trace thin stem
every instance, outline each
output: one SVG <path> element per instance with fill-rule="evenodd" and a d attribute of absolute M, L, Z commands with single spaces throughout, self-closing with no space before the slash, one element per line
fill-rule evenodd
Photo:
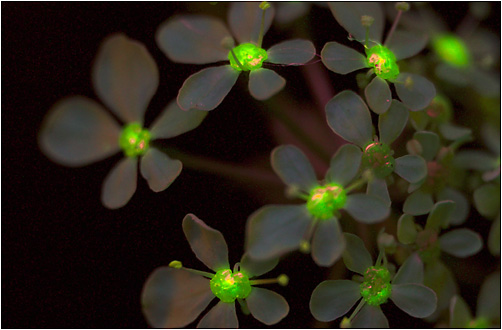
<path fill-rule="evenodd" d="M 364 47 L 367 48 L 368 48 L 369 34 L 369 27 L 366 27 L 365 36 L 365 42 Z"/>
<path fill-rule="evenodd" d="M 244 315 L 249 315 L 250 313 L 249 309 L 247 305 L 247 302 L 245 300 L 238 298 L 237 300 L 241 307 L 241 309 Z"/>
<path fill-rule="evenodd" d="M 213 278 L 215 274 L 210 273 L 193 269 L 184 267 L 180 267 L 183 269 L 189 272 L 206 277 L 211 279 Z"/>
<path fill-rule="evenodd" d="M 345 187 L 345 192 L 348 193 L 356 189 L 357 189 L 366 183 L 367 183 L 367 178 L 363 176 L 363 177 L 357 180 L 352 184 L 346 188 Z"/>
<path fill-rule="evenodd" d="M 402 11 L 400 10 L 398 10 L 398 12 L 391 28 L 384 43 L 384 45 L 387 45 L 389 42 L 397 26 L 402 14 Z"/>
<path fill-rule="evenodd" d="M 269 111 L 287 127 L 295 136 L 315 153 L 324 161 L 329 162 L 330 158 L 331 158 L 329 154 L 324 151 L 315 141 L 311 139 L 309 135 L 304 132 L 296 122 L 294 122 L 291 118 L 275 107 L 271 106 L 266 110 Z"/>
<path fill-rule="evenodd" d="M 192 155 L 179 151 L 173 148 L 167 148 L 157 145 L 155 146 L 160 149 L 172 157 L 178 159 L 188 168 L 219 175 L 233 179 L 236 179 L 245 182 L 249 182 L 253 184 L 262 183 L 271 184 L 275 186 L 283 186 L 283 184 L 280 180 L 274 173 L 256 168 L 252 168 L 233 163 L 225 162 L 220 161 L 204 157 Z"/>
<path fill-rule="evenodd" d="M 278 278 L 275 278 L 271 279 L 262 279 L 250 280 L 249 282 L 251 286 L 258 285 L 269 284 L 273 284 L 278 283 Z"/>
<path fill-rule="evenodd" d="M 375 264 L 375 266 L 379 267 L 381 264 L 382 258 L 384 254 L 385 253 L 381 250 L 379 253 L 377 260 Z"/>
<path fill-rule="evenodd" d="M 230 51 L 237 64 L 242 71 L 245 71 L 245 69 L 238 59 L 237 58 L 236 54 L 234 52 L 232 48 Z"/>
<path fill-rule="evenodd" d="M 262 15 L 260 29 L 258 43 L 257 45 L 260 49 L 262 45 L 264 31 L 264 27 L 265 15 L 266 9 L 262 9 Z"/>
<path fill-rule="evenodd" d="M 349 318 L 349 322 L 351 322 L 353 318 L 354 318 L 364 305 L 366 300 L 362 299 L 361 300 L 357 306 L 355 310 L 354 310 Z"/>

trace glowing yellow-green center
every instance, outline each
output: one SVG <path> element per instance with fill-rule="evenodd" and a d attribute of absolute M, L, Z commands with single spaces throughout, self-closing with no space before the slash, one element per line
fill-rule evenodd
<path fill-rule="evenodd" d="M 479 317 L 477 318 L 472 320 L 468 323 L 466 327 L 468 328 L 472 328 L 483 329 L 490 328 L 491 324 L 490 325 L 490 321 L 483 317 Z"/>
<path fill-rule="evenodd" d="M 268 57 L 267 53 L 264 49 L 260 48 L 253 44 L 249 43 L 243 43 L 232 49 L 234 53 L 242 68 L 238 65 L 231 51 L 228 55 L 231 66 L 237 70 L 242 71 L 249 71 L 261 68 L 263 63 Z"/>
<path fill-rule="evenodd" d="M 247 298 L 251 291 L 251 287 L 248 276 L 240 272 L 233 274 L 230 269 L 223 269 L 218 271 L 215 275 L 210 281 L 210 288 L 214 295 L 224 302 L 229 303 L 234 302 L 236 298 L 243 299 Z"/>
<path fill-rule="evenodd" d="M 141 127 L 140 123 L 131 123 L 123 127 L 119 140 L 119 144 L 124 153 L 128 157 L 136 157 L 145 154 L 148 150 L 151 136 L 149 131 Z"/>
<path fill-rule="evenodd" d="M 341 185 L 337 184 L 329 184 L 329 185 L 317 187 L 311 190 L 307 204 L 307 208 L 310 213 L 316 218 L 321 220 L 325 220 L 333 217 L 335 211 L 345 206 L 347 197 L 345 191 Z"/>
<path fill-rule="evenodd" d="M 384 178 L 389 175 L 394 171 L 395 165 L 395 160 L 393 156 L 393 151 L 387 144 L 378 142 L 372 142 L 365 147 L 362 159 L 362 163 L 363 167 L 372 169 L 375 176 L 379 178 Z"/>
<path fill-rule="evenodd" d="M 396 58 L 392 51 L 390 51 L 386 46 L 377 45 L 373 47 L 366 50 L 368 65 L 374 69 L 376 75 L 383 79 L 390 80 L 394 80 L 399 74 L 399 68 L 396 62 Z"/>
<path fill-rule="evenodd" d="M 360 291 L 361 295 L 366 302 L 370 305 L 374 306 L 378 306 L 386 302 L 390 296 L 392 291 L 390 281 L 390 273 L 386 268 L 382 267 L 377 267 L 374 266 L 367 268 L 364 274 L 364 282 L 360 286 Z"/>
<path fill-rule="evenodd" d="M 468 48 L 462 40 L 456 36 L 451 34 L 443 34 L 436 37 L 432 40 L 432 44 L 433 48 L 440 58 L 444 61 L 453 66 L 460 67 L 467 67 L 470 63 L 470 54 Z"/>

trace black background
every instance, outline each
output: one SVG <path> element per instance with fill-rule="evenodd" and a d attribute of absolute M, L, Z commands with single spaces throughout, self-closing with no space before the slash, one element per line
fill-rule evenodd
<path fill-rule="evenodd" d="M 140 294 L 144 281 L 154 269 L 176 259 L 193 268 L 204 269 L 192 253 L 181 229 L 181 221 L 186 213 L 193 213 L 224 234 L 230 249 L 230 262 L 237 262 L 241 255 L 246 218 L 255 210 L 267 203 L 286 203 L 280 196 L 284 188 L 278 181 L 237 183 L 220 176 L 185 168 L 178 179 L 166 191 L 157 194 L 150 191 L 144 179 L 139 177 L 137 191 L 129 203 L 120 210 L 108 210 L 101 205 L 99 197 L 104 177 L 121 156 L 117 155 L 104 161 L 81 168 L 69 168 L 53 163 L 40 152 L 37 143 L 37 135 L 42 119 L 56 101 L 68 95 L 84 95 L 97 100 L 89 78 L 93 60 L 103 39 L 112 33 L 121 32 L 145 44 L 160 68 L 160 86 L 146 114 L 146 125 L 150 124 L 168 102 L 175 98 L 183 80 L 203 67 L 171 63 L 156 46 L 154 36 L 157 27 L 171 15 L 191 12 L 208 13 L 225 19 L 227 4 L 161 2 L 153 3 L 3 3 L 2 11 L 2 327 L 139 328 L 148 326 L 141 313 Z M 269 153 L 275 146 L 290 140 L 280 138 L 263 107 L 249 96 L 244 76 L 240 80 L 219 108 L 212 112 L 198 129 L 165 142 L 164 146 L 245 166 L 253 161 L 264 164 L 262 168 L 272 174 L 268 163 Z M 312 290 L 330 274 L 328 269 L 317 267 L 308 255 L 293 253 L 270 274 L 271 278 L 285 272 L 292 278 L 289 287 L 269 287 L 285 296 L 291 307 L 290 315 L 275 327 L 293 328 L 329 325 L 315 322 L 307 308 Z M 314 6 L 308 18 L 296 21 L 300 29 L 311 26 L 312 40 L 319 51 L 327 41 L 345 39 L 346 35 L 327 9 Z M 480 256 L 460 262 L 455 271 L 470 273 L 460 291 L 472 307 L 483 276 L 498 267 L 485 251 Z M 286 88 L 295 102 L 316 102 L 302 76 L 306 68 L 275 68 L 289 81 Z M 456 26 L 467 12 L 467 3 L 434 4 L 451 27 Z M 384 310 L 392 327 L 422 327 L 429 326 L 386 304 Z M 329 72 L 335 93 L 344 88 L 355 89 L 354 76 L 342 77 Z M 295 35 L 273 27 L 265 37 L 264 48 Z M 492 13 L 484 25 L 500 30 L 500 3 L 492 3 Z M 261 327 L 262 323 L 239 314 L 240 327 Z M 485 237 L 489 224 L 483 219 L 476 227 Z"/>

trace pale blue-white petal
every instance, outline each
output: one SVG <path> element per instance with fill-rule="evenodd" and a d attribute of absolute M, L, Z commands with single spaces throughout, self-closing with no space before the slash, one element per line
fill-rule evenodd
<path fill-rule="evenodd" d="M 441 227 L 446 228 L 449 224 L 449 219 L 455 207 L 455 202 L 448 200 L 435 203 L 430 212 L 426 221 L 425 229 L 430 229 L 438 231 Z"/>
<path fill-rule="evenodd" d="M 274 71 L 269 69 L 263 68 L 259 68 L 261 69 L 252 70 L 249 75 L 249 89 L 250 93 L 255 99 L 260 100 L 266 100 L 273 96 L 283 89 L 286 83 L 286 80 Z"/>
<path fill-rule="evenodd" d="M 425 161 L 422 157 L 414 155 L 407 155 L 400 157 L 395 160 L 395 167 L 394 172 L 407 181 L 411 183 L 415 183 L 425 178 L 427 174 L 427 166 Z"/>
<path fill-rule="evenodd" d="M 227 303 L 220 301 L 217 305 L 212 308 L 200 321 L 197 326 L 197 328 L 238 328 L 239 325 L 236 313 L 235 306 L 235 302 Z"/>
<path fill-rule="evenodd" d="M 140 171 L 144 179 L 146 179 L 151 190 L 155 192 L 159 192 L 165 190 L 179 175 L 182 169 L 182 165 L 181 161 L 172 159 L 164 153 L 154 148 L 150 148 L 145 155 L 141 157 L 140 167 Z"/>
<path fill-rule="evenodd" d="M 83 166 L 110 156 L 120 150 L 119 143 L 120 128 L 114 119 L 97 103 L 84 97 L 77 96 L 65 99 L 57 103 L 49 112 L 43 122 L 39 135 L 39 145 L 43 152 L 52 160 L 67 166 Z"/>
<path fill-rule="evenodd" d="M 228 60 L 228 56 L 229 50 L 224 48 L 221 43 L 224 38 L 232 36 L 226 26 L 218 19 L 209 16 L 201 15 L 183 15 L 169 19 L 161 24 L 156 33 L 155 38 L 158 46 L 171 61 L 179 63 L 202 64 L 211 63 L 219 61 Z"/>
<path fill-rule="evenodd" d="M 314 260 L 319 266 L 328 267 L 334 264 L 341 256 L 345 248 L 345 241 L 341 227 L 337 218 L 333 217 L 334 218 L 319 221 L 315 230 L 312 241 L 312 256 Z"/>
<path fill-rule="evenodd" d="M 427 320 L 436 320 L 442 311 L 448 308 L 451 299 L 458 291 L 454 276 L 450 270 L 439 259 L 426 265 L 424 275 L 424 285 L 434 290 L 437 296 L 437 310 Z"/>
<path fill-rule="evenodd" d="M 347 74 L 354 71 L 368 67 L 368 64 L 365 56 L 356 50 L 336 42 L 327 42 L 321 52 L 321 58 L 324 65 L 330 70 L 336 73 L 341 74 Z"/>
<path fill-rule="evenodd" d="M 275 268 L 279 262 L 279 258 L 273 258 L 265 260 L 260 260 L 252 259 L 246 252 L 241 259 L 240 267 L 250 278 L 253 277 L 259 276 L 268 272 Z"/>
<path fill-rule="evenodd" d="M 348 269 L 354 272 L 358 273 L 362 275 L 365 273 L 366 269 L 372 266 L 373 262 L 370 254 L 366 248 L 363 241 L 357 236 L 353 234 L 348 233 L 344 233 L 345 243 L 346 241 L 346 247 L 342 255 L 344 263 Z"/>
<path fill-rule="evenodd" d="M 291 65 L 300 65 L 306 63 L 312 59 L 316 54 L 315 48 L 312 42 L 307 40 L 301 39 L 294 39 L 292 40 L 288 40 L 277 44 L 273 46 L 267 50 L 268 59 L 266 61 L 271 63 Z"/>
<path fill-rule="evenodd" d="M 366 31 L 366 29 L 361 23 L 361 16 L 365 15 L 373 17 L 374 20 L 369 31 L 369 39 L 376 43 L 382 43 L 382 38 L 383 30 L 385 23 L 384 15 L 380 3 L 372 2 L 330 2 L 329 6 L 336 20 L 349 34 L 362 43 L 364 43 Z"/>
<path fill-rule="evenodd" d="M 438 201 L 451 200 L 455 202 L 455 206 L 452 213 L 449 215 L 448 223 L 452 225 L 459 225 L 465 222 L 469 214 L 470 208 L 470 204 L 466 197 L 465 197 L 463 193 L 453 188 L 446 187 L 438 193 L 437 198 Z"/>
<path fill-rule="evenodd" d="M 481 236 L 477 233 L 469 229 L 465 228 L 460 228 L 448 232 L 440 236 L 439 241 L 442 250 L 457 257 L 463 258 L 468 257 L 474 255 L 480 251 L 483 246 L 483 242 Z"/>
<path fill-rule="evenodd" d="M 461 296 L 456 295 L 451 299 L 449 313 L 450 318 L 449 323 L 450 328 L 466 328 L 468 324 L 472 319 L 472 315 L 468 306 Z"/>
<path fill-rule="evenodd" d="M 345 144 L 339 148 L 335 155 L 331 159 L 330 166 L 326 175 L 326 182 L 336 183 L 345 186 L 353 180 L 359 171 L 362 155 L 361 149 L 354 145 L 350 144 Z"/>
<path fill-rule="evenodd" d="M 332 321 L 346 314 L 355 304 L 361 297 L 359 284 L 349 280 L 328 280 L 320 283 L 313 291 L 310 301 L 310 310 L 313 316 L 318 320 L 324 322 Z"/>
<path fill-rule="evenodd" d="M 421 284 L 411 283 L 406 284 L 398 284 L 392 285 L 392 291 L 390 299 L 396 304 L 396 306 L 413 317 L 422 318 L 429 316 L 436 310 L 437 304 L 437 297 L 433 290 Z"/>
<path fill-rule="evenodd" d="M 477 304 L 477 308 L 476 315 L 479 317 L 485 317 L 491 320 L 500 320 L 501 300 L 501 283 L 501 276 L 499 271 L 498 271 L 491 274 L 486 278 L 481 287 L 478 297 Z"/>
<path fill-rule="evenodd" d="M 385 80 L 377 76 L 375 76 L 373 80 L 367 85 L 364 91 L 365 97 L 369 107 L 372 111 L 378 114 L 384 114 L 388 110 L 391 105 L 392 99 L 392 94 L 388 84 Z"/>
<path fill-rule="evenodd" d="M 257 43 L 258 41 L 263 11 L 259 6 L 261 2 L 232 2 L 229 9 L 227 20 L 233 34 L 240 43 Z M 263 33 L 265 35 L 271 25 L 275 12 L 273 4 L 265 11 L 264 28 Z"/>
<path fill-rule="evenodd" d="M 354 318 L 351 323 L 351 328 L 389 328 L 388 320 L 381 310 L 380 306 L 374 306 L 367 304 L 365 304 Z"/>
<path fill-rule="evenodd" d="M 252 287 L 252 290 L 250 294 L 246 299 L 247 305 L 252 315 L 258 320 L 266 325 L 272 325 L 277 323 L 289 314 L 289 306 L 286 300 L 280 295 L 270 290 L 257 287 Z"/>
<path fill-rule="evenodd" d="M 275 148 L 271 154 L 271 164 L 273 169 L 285 184 L 300 189 L 309 194 L 310 190 L 316 187 L 318 183 L 314 169 L 305 155 L 300 149 L 292 145 L 284 145 Z"/>
<path fill-rule="evenodd" d="M 229 268 L 228 255 L 228 248 L 225 240 L 221 232 L 210 227 L 201 220 L 192 214 L 187 214 L 182 223 L 183 231 L 189 243 L 192 250 L 200 261 L 201 261 L 209 268 L 215 271 Z"/>
<path fill-rule="evenodd" d="M 294 250 L 298 248 L 307 231 L 308 228 L 312 221 L 305 206 L 306 205 L 270 205 L 261 208 L 252 214 L 248 219 L 246 231 L 246 251 L 252 258 L 259 259 L 267 259 L 281 256 L 286 253 Z"/>
<path fill-rule="evenodd" d="M 423 263 L 420 258 L 415 252 L 409 256 L 401 266 L 394 277 L 392 281 L 392 285 L 399 284 L 415 283 L 419 284 L 423 284 L 424 274 L 424 267 Z"/>
<path fill-rule="evenodd" d="M 369 195 L 380 198 L 389 208 L 391 205 L 391 200 L 389 194 L 386 180 L 374 177 L 368 182 L 366 194 Z"/>
<path fill-rule="evenodd" d="M 427 161 L 432 161 L 436 156 L 439 150 L 440 146 L 439 136 L 435 133 L 426 131 L 421 131 L 414 133 L 413 138 L 419 142 L 422 147 L 422 157 Z"/>
<path fill-rule="evenodd" d="M 378 120 L 379 136 L 381 142 L 388 144 L 390 144 L 400 136 L 406 125 L 408 121 L 409 114 L 409 110 L 400 102 L 396 100 L 392 100 L 389 110 L 385 113 L 380 115 Z"/>
<path fill-rule="evenodd" d="M 412 215 L 420 215 L 427 214 L 432 208 L 434 203 L 433 202 L 432 195 L 421 190 L 421 189 L 415 191 L 407 197 L 404 203 L 403 208 L 403 212 Z"/>
<path fill-rule="evenodd" d="M 137 184 L 137 166 L 138 162 L 136 158 L 126 157 L 117 163 L 108 174 L 103 183 L 101 194 L 101 200 L 104 206 L 111 209 L 119 208 L 127 204 L 127 203 L 133 195 L 136 190 Z"/>
<path fill-rule="evenodd" d="M 122 34 L 116 34 L 106 39 L 101 46 L 94 64 L 92 77 L 94 86 L 96 93 L 105 104 L 120 118 L 126 123 L 135 122 L 143 123 L 144 114 L 150 101 L 157 89 L 159 82 L 159 73 L 156 63 L 143 44 L 128 38 Z"/>
<path fill-rule="evenodd" d="M 310 3 L 305 2 L 293 1 L 287 1 L 285 2 L 275 2 L 274 5 L 277 11 L 276 14 L 275 21 L 281 24 L 288 24 L 307 13 L 310 7 Z"/>
<path fill-rule="evenodd" d="M 500 97 L 500 91 L 501 87 L 500 83 L 500 79 L 495 72 L 490 72 L 481 70 L 477 68 L 473 68 L 469 71 L 468 78 L 473 88 L 480 94 L 484 96 L 491 97 Z"/>
<path fill-rule="evenodd" d="M 175 101 L 172 101 L 163 111 L 157 119 L 153 123 L 150 128 L 151 138 L 154 139 L 166 139 L 180 135 L 194 129 L 200 125 L 207 114 L 205 111 L 191 110 L 186 111 L 181 109 Z"/>
<path fill-rule="evenodd" d="M 421 110 L 428 106 L 436 94 L 436 90 L 434 84 L 427 79 L 419 75 L 410 73 L 401 73 L 397 78 L 395 84 L 396 91 L 401 101 L 413 111 Z"/>
<path fill-rule="evenodd" d="M 186 110 L 194 109 L 207 111 L 215 109 L 223 100 L 235 84 L 240 73 L 229 65 L 213 67 L 204 69 L 190 76 L 186 79 L 178 93 L 177 102 L 181 109 Z"/>
<path fill-rule="evenodd" d="M 333 130 L 333 131 L 344 139 L 348 141 L 356 144 L 363 148 L 367 144 L 372 141 L 372 134 L 373 128 L 369 110 L 363 100 L 355 93 L 349 90 L 346 90 L 339 93 L 328 102 L 325 107 L 328 124 Z"/>
<path fill-rule="evenodd" d="M 498 215 L 493 222 L 490 228 L 490 230 L 487 243 L 490 253 L 495 256 L 499 256 L 500 255 L 501 243 L 501 218 L 499 213 Z"/>
<path fill-rule="evenodd" d="M 375 223 L 380 222 L 387 218 L 390 213 L 390 209 L 387 202 L 386 202 L 380 198 L 364 194 L 359 193 L 357 194 L 352 194 L 348 196 L 346 204 L 344 208 L 352 217 L 361 222 L 366 223 Z"/>
<path fill-rule="evenodd" d="M 426 33 L 413 31 L 396 30 L 389 41 L 386 46 L 393 52 L 397 60 L 399 60 L 411 57 L 419 53 L 424 49 L 426 45 L 428 40 L 428 36 Z"/>
<path fill-rule="evenodd" d="M 404 214 L 398 219 L 397 230 L 397 237 L 399 242 L 403 244 L 410 244 L 414 243 L 417 237 L 418 233 L 414 220 L 414 217 L 408 214 Z"/>
<path fill-rule="evenodd" d="M 169 267 L 159 267 L 148 278 L 143 287 L 141 295 L 141 304 L 143 313 L 149 325 L 156 328 L 178 328 L 187 326 L 196 319 L 215 297 L 210 288 L 209 279 L 194 274 L 181 269 L 176 269 Z"/>

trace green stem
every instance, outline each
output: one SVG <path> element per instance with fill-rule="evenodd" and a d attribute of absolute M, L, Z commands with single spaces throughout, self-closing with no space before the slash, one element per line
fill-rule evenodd
<path fill-rule="evenodd" d="M 270 279 L 262 279 L 250 280 L 249 282 L 251 286 L 258 285 L 269 284 L 273 284 L 278 283 L 278 278 L 274 278 Z"/>
<path fill-rule="evenodd" d="M 206 277 L 212 279 L 214 276 L 215 275 L 207 272 L 206 272 L 193 269 L 184 267 L 181 268 L 189 272 Z"/>
<path fill-rule="evenodd" d="M 388 44 L 397 26 L 402 14 L 402 11 L 400 10 L 398 10 L 398 12 L 391 28 L 384 43 L 384 46 Z"/>
<path fill-rule="evenodd" d="M 245 71 L 245 69 L 238 59 L 236 55 L 233 50 L 232 48 L 230 51 L 234 59 L 239 67 L 242 71 Z"/>
<path fill-rule="evenodd" d="M 262 15 L 260 29 L 258 43 L 257 45 L 260 49 L 262 45 L 264 31 L 264 27 L 265 15 L 266 9 L 262 9 Z"/>
<path fill-rule="evenodd" d="M 376 267 L 379 267 L 381 264 L 382 258 L 384 254 L 385 253 L 381 250 L 379 253 L 377 260 L 375 264 Z"/>
<path fill-rule="evenodd" d="M 365 42 L 364 47 L 367 48 L 368 48 L 369 34 L 369 27 L 366 27 L 365 36 Z"/>
<path fill-rule="evenodd" d="M 355 310 L 354 310 L 349 318 L 350 323 L 351 322 L 353 318 L 354 318 L 364 305 L 366 300 L 362 299 L 361 300 L 357 306 Z"/>
<path fill-rule="evenodd" d="M 360 187 L 366 183 L 367 183 L 367 178 L 363 177 L 357 180 L 345 189 L 345 193 L 347 194 L 352 191 L 359 188 Z"/>

